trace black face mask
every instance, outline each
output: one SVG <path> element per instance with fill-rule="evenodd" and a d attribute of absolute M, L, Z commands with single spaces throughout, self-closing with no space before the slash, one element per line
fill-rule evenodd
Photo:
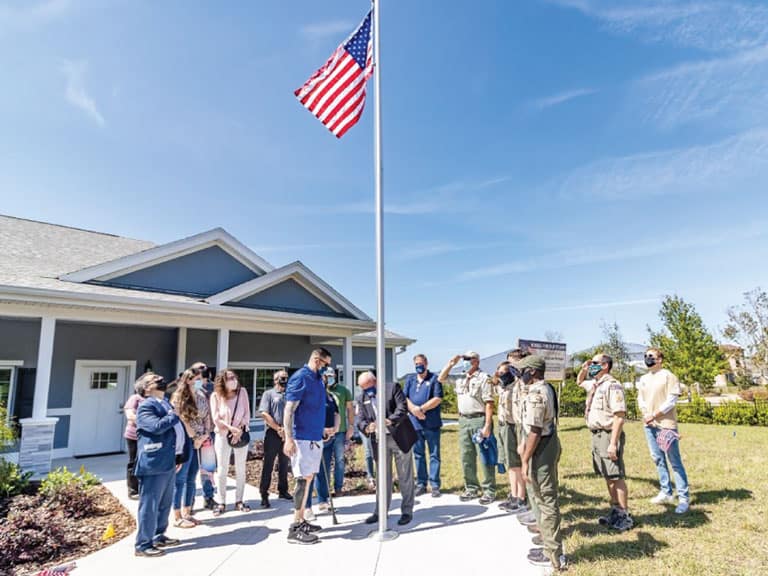
<path fill-rule="evenodd" d="M 529 384 L 533 381 L 534 377 L 534 373 L 532 371 L 526 370 L 521 374 L 521 379 L 525 385 Z"/>
<path fill-rule="evenodd" d="M 156 390 L 163 392 L 167 390 L 168 383 L 163 380 L 165 379 L 161 378 L 160 379 L 155 381 L 154 385 L 155 385 Z"/>
<path fill-rule="evenodd" d="M 499 379 L 504 387 L 508 386 L 513 383 L 516 379 L 514 375 L 508 371 L 506 371 L 500 375 Z"/>
<path fill-rule="evenodd" d="M 650 368 L 651 367 L 655 366 L 657 362 L 655 358 L 649 356 L 645 356 L 644 361 L 645 365 Z"/>
<path fill-rule="evenodd" d="M 283 377 L 282 377 L 278 379 L 278 384 L 283 387 L 285 387 L 287 383 L 288 379 Z"/>

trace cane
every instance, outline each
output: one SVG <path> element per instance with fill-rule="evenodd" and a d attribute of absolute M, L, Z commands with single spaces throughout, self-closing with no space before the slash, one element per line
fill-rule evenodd
<path fill-rule="evenodd" d="M 331 485 L 329 480 L 329 476 L 324 456 L 325 455 L 321 454 L 321 461 L 326 481 L 326 485 L 328 489 L 329 501 L 331 511 L 332 515 L 333 524 L 338 525 L 339 523 L 337 519 L 332 497 L 332 490 Z"/>

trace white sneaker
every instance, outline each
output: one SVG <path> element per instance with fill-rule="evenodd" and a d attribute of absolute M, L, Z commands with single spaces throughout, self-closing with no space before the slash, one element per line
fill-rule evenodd
<path fill-rule="evenodd" d="M 318 508 L 319 513 L 323 513 L 328 511 L 329 509 L 329 504 L 327 503 L 319 503 Z"/>
<path fill-rule="evenodd" d="M 660 493 L 649 501 L 653 504 L 663 504 L 670 503 L 674 502 L 674 495 L 669 495 L 661 491 Z"/>
<path fill-rule="evenodd" d="M 682 514 L 686 513 L 689 509 L 689 503 L 685 501 L 681 501 L 676 508 L 675 511 L 676 514 Z"/>
<path fill-rule="evenodd" d="M 307 508 L 304 512 L 304 520 L 308 522 L 312 522 L 316 520 L 315 514 L 313 512 L 311 508 Z"/>

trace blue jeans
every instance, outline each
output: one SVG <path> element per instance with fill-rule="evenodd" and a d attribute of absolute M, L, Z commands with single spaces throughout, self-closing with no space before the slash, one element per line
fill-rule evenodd
<path fill-rule="evenodd" d="M 199 468 L 198 452 L 192 448 L 192 440 L 188 439 L 190 446 L 190 457 L 181 467 L 179 471 L 175 474 L 175 488 L 173 494 L 173 506 L 174 510 L 179 510 L 183 507 L 192 507 L 196 493 L 196 478 Z"/>
<path fill-rule="evenodd" d="M 432 489 L 440 489 L 440 439 L 441 431 L 438 427 L 437 429 L 425 429 L 417 430 L 417 440 L 413 447 L 413 451 L 417 475 L 417 485 L 426 488 L 428 479 Z M 429 450 L 429 474 L 428 476 L 426 451 L 427 445 Z"/>
<path fill-rule="evenodd" d="M 205 499 L 212 499 L 214 496 L 214 487 L 212 481 L 212 476 L 207 473 L 203 473 L 201 476 L 202 491 Z M 211 433 L 211 442 L 214 442 L 214 433 Z"/>
<path fill-rule="evenodd" d="M 647 441 L 653 461 L 656 465 L 660 481 L 660 491 L 671 497 L 673 493 L 670 483 L 670 477 L 667 462 L 667 457 L 674 474 L 675 484 L 680 502 L 689 502 L 690 496 L 687 476 L 681 458 L 679 448 L 679 441 L 674 441 L 666 454 L 659 448 L 656 437 L 660 430 L 659 428 L 646 426 L 645 431 Z"/>
<path fill-rule="evenodd" d="M 327 503 L 329 499 L 329 487 L 326 478 L 326 472 L 330 472 L 331 460 L 334 454 L 336 439 L 332 441 L 324 444 L 321 466 L 315 477 L 314 483 L 318 498 L 318 503 Z"/>
<path fill-rule="evenodd" d="M 374 466 L 374 457 L 371 438 L 362 434 L 365 458 L 366 474 L 368 480 L 374 479 L 375 475 Z"/>
<path fill-rule="evenodd" d="M 345 472 L 345 466 L 344 455 L 346 443 L 346 432 L 338 432 L 335 437 L 333 453 L 334 467 L 334 487 L 336 492 L 342 492 Z M 330 475 L 330 465 L 327 469 Z"/>
<path fill-rule="evenodd" d="M 135 550 L 142 551 L 152 547 L 157 540 L 163 536 L 168 527 L 169 516 L 174 492 L 174 469 L 158 475 L 150 475 L 139 477 L 139 493 L 138 530 L 135 545 Z"/>

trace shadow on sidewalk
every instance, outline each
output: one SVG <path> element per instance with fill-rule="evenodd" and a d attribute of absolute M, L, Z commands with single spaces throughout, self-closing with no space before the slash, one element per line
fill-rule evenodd
<path fill-rule="evenodd" d="M 263 526 L 246 526 L 223 533 L 195 537 L 193 534 L 188 538 L 183 538 L 180 546 L 167 549 L 168 555 L 186 552 L 192 550 L 214 548 L 231 545 L 248 546 L 253 546 L 267 539 L 269 535 L 280 532 L 280 530 Z"/>

